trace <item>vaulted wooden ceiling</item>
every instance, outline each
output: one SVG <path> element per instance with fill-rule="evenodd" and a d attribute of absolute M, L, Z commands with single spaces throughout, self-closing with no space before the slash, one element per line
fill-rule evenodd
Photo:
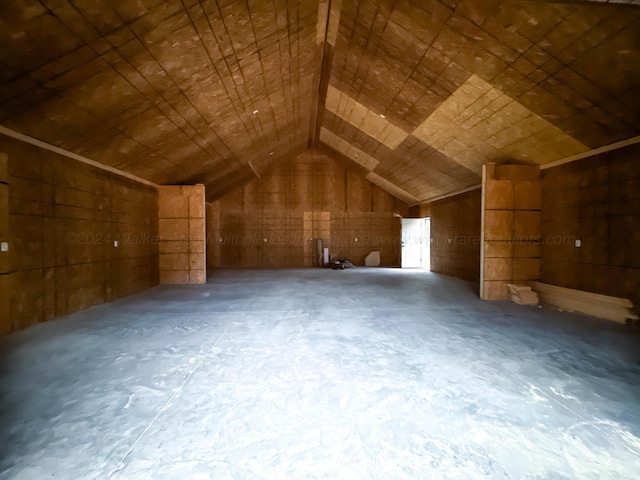
<path fill-rule="evenodd" d="M 640 1 L 454 0 L 246 0 L 238 1 L 148 0 L 0 0 L 0 125 L 157 183 L 205 183 L 209 201 L 253 177 L 268 166 L 310 148 L 324 149 L 360 165 L 367 178 L 409 203 L 416 203 L 479 183 L 481 165 L 489 160 L 543 164 L 640 135 Z"/>

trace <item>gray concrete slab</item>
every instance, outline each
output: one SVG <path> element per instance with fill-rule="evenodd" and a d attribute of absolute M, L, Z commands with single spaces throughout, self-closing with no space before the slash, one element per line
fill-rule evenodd
<path fill-rule="evenodd" d="M 474 284 L 422 271 L 362 268 L 342 271 L 315 269 L 243 271 L 216 271 L 205 286 L 161 286 L 140 294 L 100 306 L 2 338 L 0 421 L 0 479 L 57 479 L 382 478 L 640 479 L 640 336 L 637 329 L 549 309 L 479 301 Z"/>

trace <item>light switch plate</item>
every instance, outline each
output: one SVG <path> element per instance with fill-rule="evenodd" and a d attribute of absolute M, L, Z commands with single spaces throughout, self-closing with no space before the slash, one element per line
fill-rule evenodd
<path fill-rule="evenodd" d="M 9 251 L 9 243 L 7 242 L 1 242 L 0 246 L 0 250 L 3 252 L 5 252 Z"/>
<path fill-rule="evenodd" d="M 581 240 L 577 239 L 576 241 L 575 239 L 575 247 L 581 247 Z"/>

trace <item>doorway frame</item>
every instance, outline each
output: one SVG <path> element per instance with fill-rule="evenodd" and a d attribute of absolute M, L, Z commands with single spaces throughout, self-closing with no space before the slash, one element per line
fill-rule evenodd
<path fill-rule="evenodd" d="M 400 239 L 400 268 L 418 268 L 430 271 L 430 254 L 431 232 L 430 217 L 420 217 L 416 218 L 402 218 L 400 226 L 401 230 Z M 419 253 L 420 257 L 418 261 L 416 261 L 414 266 L 412 261 L 412 266 L 405 266 L 404 263 L 405 258 L 404 231 L 405 221 L 419 222 L 419 231 L 418 238 L 420 242 L 420 246 Z"/>

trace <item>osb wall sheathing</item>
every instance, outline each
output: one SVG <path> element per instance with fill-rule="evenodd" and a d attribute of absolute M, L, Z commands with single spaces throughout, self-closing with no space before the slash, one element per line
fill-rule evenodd
<path fill-rule="evenodd" d="M 480 297 L 486 300 L 505 300 L 509 298 L 508 284 L 538 280 L 540 275 L 540 232 L 541 212 L 540 168 L 536 165 L 498 165 L 490 163 L 484 166 L 483 185 L 482 194 L 484 198 L 484 214 L 482 246 L 483 253 Z"/>
<path fill-rule="evenodd" d="M 316 249 L 314 239 L 323 238 L 323 246 L 330 248 L 331 258 L 347 258 L 357 265 L 363 265 L 365 256 L 372 250 L 380 250 L 382 266 L 399 266 L 400 238 L 400 221 L 393 213 L 405 214 L 409 211 L 407 205 L 366 180 L 362 174 L 340 161 L 315 151 L 310 151 L 275 166 L 261 177 L 230 193 L 209 206 L 207 215 L 208 267 L 254 268 L 259 267 L 303 267 L 316 265 Z"/>
<path fill-rule="evenodd" d="M 11 331 L 11 327 L 9 307 L 10 303 L 9 278 L 9 252 L 0 250 L 0 333 L 5 333 Z M 5 153 L 0 152 L 0 242 L 9 242 L 9 201 L 7 157 Z"/>
<path fill-rule="evenodd" d="M 542 253 L 541 282 L 596 293 L 631 299 L 634 304 L 636 312 L 640 311 L 640 144 L 628 147 L 546 170 L 542 174 Z M 580 240 L 581 246 L 577 247 L 575 241 Z"/>
<path fill-rule="evenodd" d="M 161 284 L 202 284 L 206 282 L 205 267 L 205 192 L 204 185 L 192 186 L 159 186 L 159 209 L 158 214 L 160 245 L 159 270 Z"/>
<path fill-rule="evenodd" d="M 9 288 L 10 302 L 10 322 L 3 325 L 3 331 L 13 331 L 97 304 L 142 291 L 158 283 L 157 208 L 157 192 L 152 188 L 19 141 L 0 136 L 0 151 L 6 152 L 8 160 L 9 220 Z"/>
<path fill-rule="evenodd" d="M 475 282 L 479 282 L 480 272 L 480 236 L 481 214 L 481 198 L 480 189 L 451 197 L 420 207 L 421 216 L 431 216 L 431 271 L 453 276 Z"/>

